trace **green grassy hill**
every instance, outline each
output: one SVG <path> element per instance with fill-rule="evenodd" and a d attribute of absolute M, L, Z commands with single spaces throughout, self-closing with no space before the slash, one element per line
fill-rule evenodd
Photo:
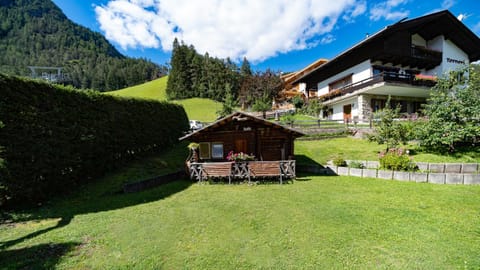
<path fill-rule="evenodd" d="M 166 76 L 159 79 L 155 80 L 139 85 L 115 91 L 107 92 L 106 93 L 117 96 L 128 97 L 132 97 L 154 99 L 162 101 L 166 100 L 166 88 L 168 77 Z M 203 122 L 212 122 L 217 118 L 216 111 L 221 109 L 221 103 L 209 99 L 201 98 L 190 98 L 192 99 L 178 100 L 173 102 L 183 105 L 190 120 L 191 119 L 199 120 Z"/>

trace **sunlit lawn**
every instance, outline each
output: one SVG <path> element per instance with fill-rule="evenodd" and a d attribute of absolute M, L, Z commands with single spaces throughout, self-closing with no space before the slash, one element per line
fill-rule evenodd
<path fill-rule="evenodd" d="M 252 186 L 244 185 L 201 185 L 180 181 L 138 194 L 115 194 L 113 185 L 90 186 L 96 191 L 83 190 L 78 195 L 31 212 L 31 217 L 25 221 L 0 226 L 0 238 L 4 248 L 0 250 L 0 269 L 38 269 L 43 267 L 65 269 L 177 269 L 181 268 L 206 269 L 330 269 L 334 268 L 361 269 L 477 269 L 480 265 L 478 249 L 480 245 L 479 227 L 480 187 L 422 184 L 347 177 L 302 177 L 292 184 L 281 185 L 273 184 Z M 118 176 L 110 176 L 105 182 L 116 182 Z"/>
<path fill-rule="evenodd" d="M 381 150 L 385 149 L 385 145 L 378 145 L 377 143 L 366 140 L 348 137 L 344 138 L 338 138 L 325 140 L 305 141 L 295 141 L 295 155 L 307 157 L 320 164 L 324 164 L 335 157 L 342 157 L 349 160 L 378 160 L 378 154 Z M 453 154 L 444 154 L 423 152 L 418 146 L 411 144 L 405 147 L 409 149 L 414 162 L 450 162 L 454 163 L 459 162 L 480 163 L 480 147 L 473 148 L 464 148 Z"/>
<path fill-rule="evenodd" d="M 444 185 L 349 177 L 303 176 L 289 184 L 260 184 L 251 186 L 244 184 L 199 184 L 181 180 L 140 193 L 126 194 L 121 192 L 122 184 L 173 171 L 180 167 L 187 153 L 184 143 L 163 154 L 134 162 L 94 183 L 76 189 L 74 193 L 54 200 L 36 209 L 20 212 L 11 212 L 8 221 L 0 224 L 0 269 L 247 269 L 480 269 L 480 211 L 480 186 Z M 377 146 L 358 139 L 336 139 L 324 141 L 296 142 L 296 152 L 319 162 L 340 151 L 349 159 L 368 159 L 376 155 Z"/>

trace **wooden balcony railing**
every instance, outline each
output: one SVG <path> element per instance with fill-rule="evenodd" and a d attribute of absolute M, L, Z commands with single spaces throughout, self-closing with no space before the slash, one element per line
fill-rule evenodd
<path fill-rule="evenodd" d="M 332 90 L 328 93 L 318 97 L 324 101 L 326 101 L 350 93 L 352 93 L 358 90 L 380 82 L 398 83 L 416 86 L 432 87 L 436 84 L 436 80 L 425 80 L 416 78 L 415 74 L 408 74 L 392 72 L 382 72 L 369 78 L 350 84 L 338 89 Z"/>

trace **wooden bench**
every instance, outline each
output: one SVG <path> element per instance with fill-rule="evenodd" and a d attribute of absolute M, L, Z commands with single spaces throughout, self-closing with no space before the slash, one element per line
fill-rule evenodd
<path fill-rule="evenodd" d="M 214 162 L 210 163 L 204 163 L 200 166 L 202 166 L 201 176 L 200 174 L 200 180 L 206 179 L 212 177 L 224 177 L 224 178 L 228 177 L 229 181 L 229 185 L 231 183 L 232 171 L 232 163 L 230 162 Z"/>
<path fill-rule="evenodd" d="M 280 166 L 280 161 L 255 161 L 257 162 L 252 162 L 248 164 L 249 171 L 248 178 L 250 183 L 250 177 L 279 177 L 281 185 L 282 183 L 282 174 Z"/>

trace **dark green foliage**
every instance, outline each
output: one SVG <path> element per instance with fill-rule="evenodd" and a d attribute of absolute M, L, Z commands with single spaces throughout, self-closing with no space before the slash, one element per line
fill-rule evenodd
<path fill-rule="evenodd" d="M 225 96 L 223 100 L 222 107 L 221 111 L 217 112 L 217 113 L 220 117 L 224 117 L 228 115 L 233 113 L 236 106 L 237 107 L 238 106 L 238 102 L 237 101 L 233 96 L 231 92 L 231 89 L 229 84 L 227 84 L 226 87 L 225 92 Z"/>
<path fill-rule="evenodd" d="M 437 84 L 432 90 L 428 103 L 425 107 L 424 114 L 429 118 L 420 130 L 419 135 L 421 141 L 421 145 L 430 150 L 445 152 L 447 151 L 454 152 L 458 146 L 467 144 L 472 145 L 478 144 L 480 129 L 480 75 L 474 64 L 469 69 L 470 76 L 468 82 L 460 75 L 467 71 L 452 72 L 448 77 L 440 79 Z"/>
<path fill-rule="evenodd" d="M 380 144 L 386 144 L 386 149 L 395 148 L 401 143 L 406 144 L 408 136 L 406 126 L 399 122 L 394 119 L 399 118 L 400 106 L 394 109 L 390 108 L 390 96 L 386 103 L 386 107 L 375 114 L 379 121 L 375 126 L 375 133 L 368 140 L 374 141 Z"/>
<path fill-rule="evenodd" d="M 292 103 L 296 109 L 299 109 L 303 107 L 304 105 L 304 101 L 301 97 L 297 95 L 298 96 L 294 96 L 291 100 Z"/>
<path fill-rule="evenodd" d="M 313 116 L 318 118 L 321 110 L 322 110 L 322 105 L 319 99 L 312 99 L 310 100 L 309 100 L 307 104 L 306 104 L 301 108 L 301 112 L 307 115 Z"/>
<path fill-rule="evenodd" d="M 272 109 L 272 98 L 268 95 L 265 93 L 262 97 L 255 99 L 254 103 L 252 108 L 253 108 L 254 111 L 258 111 L 263 113 L 263 117 L 265 120 L 266 116 L 266 112 Z"/>
<path fill-rule="evenodd" d="M 284 87 L 283 81 L 278 74 L 268 69 L 264 72 L 256 72 L 254 75 L 246 77 L 243 79 L 239 95 L 240 102 L 242 103 L 242 107 L 254 105 L 254 103 L 263 102 L 267 99 L 269 99 L 269 105 L 271 108 L 273 98 L 277 96 L 279 92 Z M 262 100 L 257 102 L 260 98 Z"/>
<path fill-rule="evenodd" d="M 81 91 L 0 75 L 0 118 L 5 126 L 0 131 L 0 143 L 4 148 L 4 155 L 8 177 L 2 177 L 0 185 L 1 197 L 10 196 L 12 201 L 28 203 L 41 201 L 56 193 L 71 190 L 74 185 L 83 183 L 108 171 L 135 157 L 163 149 L 175 143 L 184 131 L 188 130 L 188 119 L 182 106 L 173 104 L 149 100 L 119 98 L 92 91 Z"/>
<path fill-rule="evenodd" d="M 196 97 L 209 98 L 218 101 L 222 101 L 226 94 L 225 90 L 228 84 L 235 99 L 237 98 L 240 81 L 240 74 L 237 66 L 228 59 L 224 60 L 210 57 L 207 53 L 203 56 L 197 53 L 193 45 L 187 46 L 182 41 L 181 45 L 176 38 L 173 44 L 173 48 L 171 62 L 171 69 L 169 75 L 166 92 L 169 99 L 182 99 Z"/>
<path fill-rule="evenodd" d="M 166 68 L 157 65 L 145 59 L 126 58 L 113 47 L 102 35 L 70 21 L 54 3 L 49 0 L 20 0 L 10 1 L 0 1 L 0 72 L 14 75 L 27 76 L 31 73 L 27 66 L 47 66 L 64 67 L 64 71 L 68 76 L 66 83 L 79 88 L 89 88 L 102 91 L 118 89 L 137 84 L 157 78 L 166 72 Z"/>

